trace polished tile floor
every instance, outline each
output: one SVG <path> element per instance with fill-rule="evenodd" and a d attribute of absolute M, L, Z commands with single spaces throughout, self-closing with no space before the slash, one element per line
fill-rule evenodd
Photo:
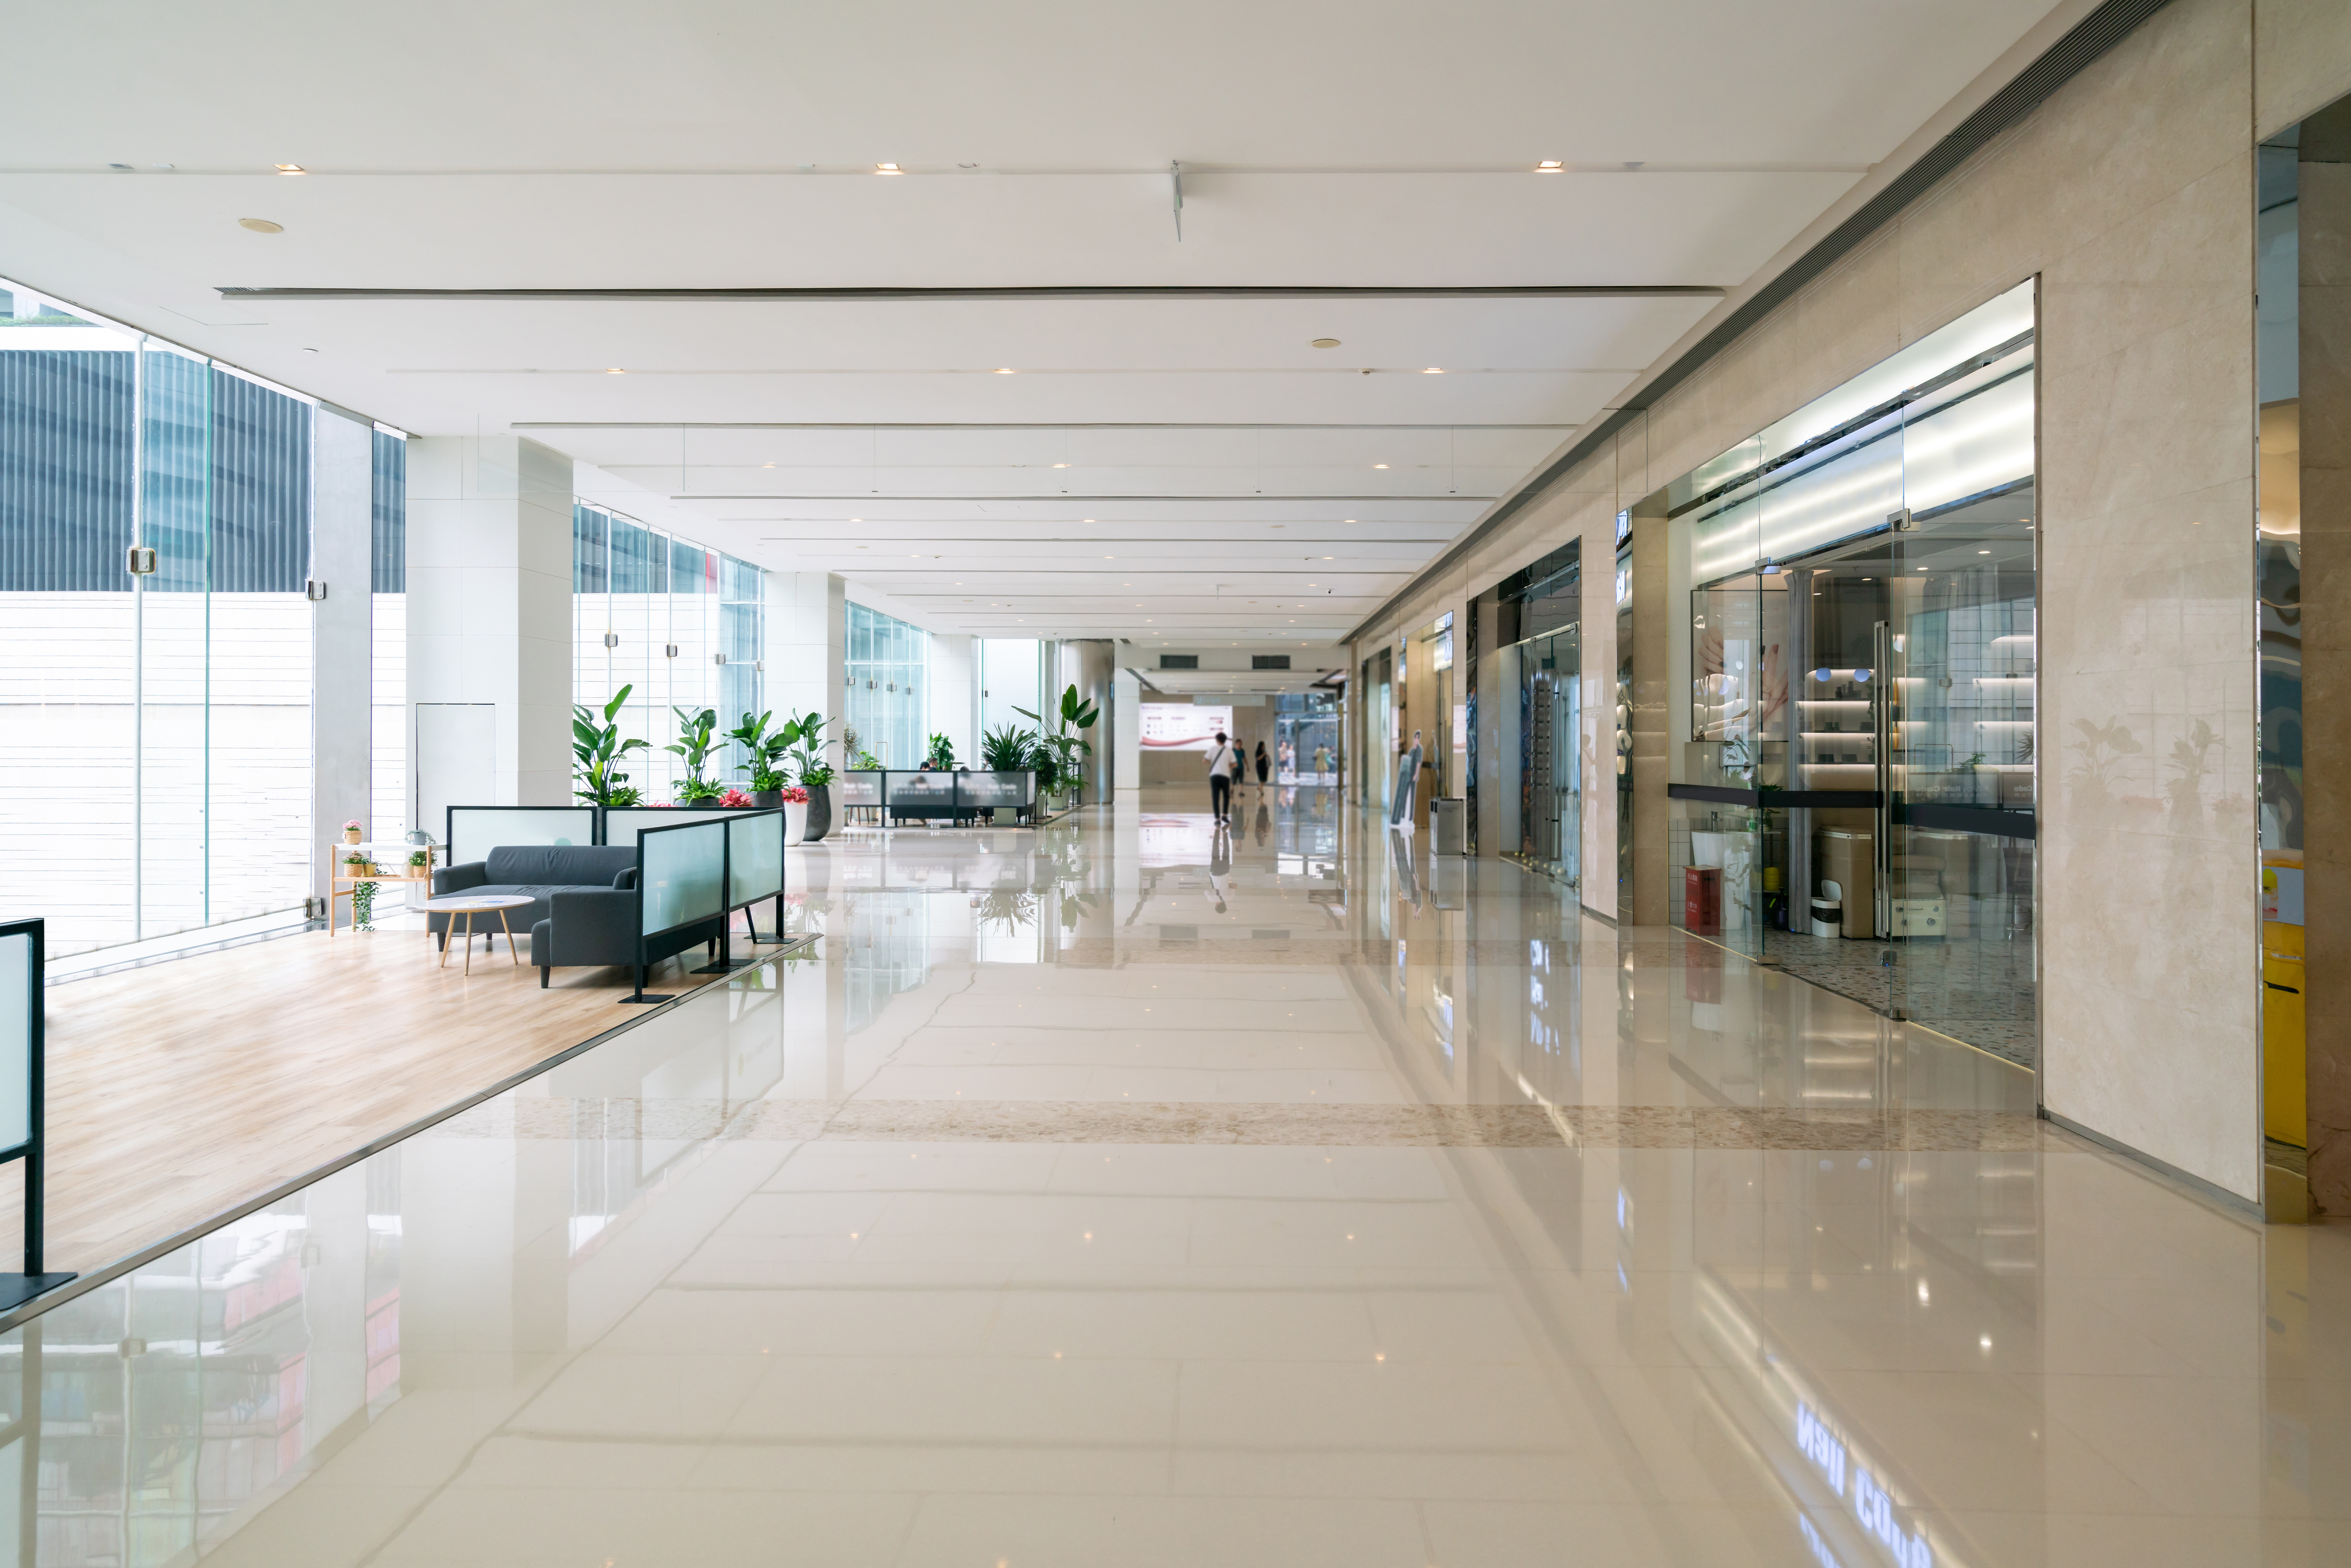
<path fill-rule="evenodd" d="M 2351 1236 L 2332 1228 L 2262 1230 L 2036 1123 L 2026 1072 L 1671 932 L 1615 932 L 1507 864 L 1429 862 L 1321 793 L 1249 793 L 1229 838 L 1185 810 L 1093 812 L 1046 833 L 899 831 L 796 852 L 797 919 L 825 934 L 814 957 L 750 967 L 509 1092 L 0 1337 L 7 1415 L 37 1378 L 39 1416 L 0 1429 L 0 1538 L 39 1564 L 465 1564 L 1376 1565 L 2323 1563 L 2351 1560 Z"/>

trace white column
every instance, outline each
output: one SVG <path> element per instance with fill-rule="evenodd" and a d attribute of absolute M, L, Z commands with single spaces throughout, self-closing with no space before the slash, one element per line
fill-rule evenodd
<path fill-rule="evenodd" d="M 1140 682 L 1133 671 L 1121 667 L 1113 677 L 1114 710 L 1113 717 L 1116 792 L 1121 809 L 1129 811 L 1139 809 L 1140 768 Z"/>
<path fill-rule="evenodd" d="M 327 587 L 327 599 L 310 604 L 312 645 L 310 709 L 312 734 L 312 890 L 321 898 L 328 893 L 334 845 L 341 842 L 341 825 L 346 820 L 371 821 L 371 481 L 373 431 L 371 423 L 321 403 L 314 422 L 313 492 L 308 575 Z"/>
<path fill-rule="evenodd" d="M 420 736 L 421 707 L 465 705 L 492 710 L 485 729 L 493 761 L 484 773 L 497 804 L 565 804 L 571 797 L 572 547 L 572 459 L 535 441 L 509 436 L 416 438 L 408 444 L 408 688 L 413 738 Z"/>
<path fill-rule="evenodd" d="M 973 727 L 977 689 L 974 666 L 975 641 L 969 634 L 931 634 L 928 706 L 925 732 L 946 734 L 953 743 L 957 761 L 977 767 L 977 737 Z"/>
<path fill-rule="evenodd" d="M 829 745 L 840 741 L 845 706 L 843 686 L 845 596 L 843 580 L 837 574 L 767 572 L 766 579 L 763 688 L 766 706 L 776 714 L 778 722 L 811 712 L 820 713 L 830 721 L 825 732 Z"/>

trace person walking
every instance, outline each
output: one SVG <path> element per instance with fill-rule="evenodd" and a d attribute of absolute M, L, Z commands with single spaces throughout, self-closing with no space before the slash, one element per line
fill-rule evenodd
<path fill-rule="evenodd" d="M 1237 768 L 1237 755 L 1224 732 L 1218 731 L 1215 736 L 1208 766 L 1213 821 L 1222 824 L 1229 820 L 1232 779 Z"/>
<path fill-rule="evenodd" d="M 1254 756 L 1254 763 L 1259 787 L 1262 789 L 1269 781 L 1270 769 L 1269 755 L 1264 742 L 1261 738 L 1257 742 Z"/>

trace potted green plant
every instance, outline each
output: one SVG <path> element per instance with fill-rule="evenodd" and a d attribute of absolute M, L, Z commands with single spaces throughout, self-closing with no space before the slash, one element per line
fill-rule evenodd
<path fill-rule="evenodd" d="M 372 930 L 372 904 L 376 884 L 369 881 L 356 881 L 351 891 L 353 930 Z M 365 852 L 355 848 L 341 852 L 342 873 L 346 880 L 353 880 L 372 875 L 373 868 Z"/>
<path fill-rule="evenodd" d="M 807 795 L 802 842 L 815 842 L 826 836 L 832 823 L 829 789 L 835 771 L 824 759 L 822 732 L 828 721 L 820 713 L 811 712 L 796 718 L 789 727 L 795 735 L 799 747 L 794 763 L 799 785 Z"/>
<path fill-rule="evenodd" d="M 579 784 L 574 793 L 592 804 L 604 807 L 632 803 L 638 792 L 632 789 L 626 790 L 631 799 L 627 803 L 614 798 L 629 775 L 616 771 L 613 766 L 632 750 L 646 748 L 648 743 L 642 739 L 621 740 L 617 715 L 632 688 L 625 685 L 603 707 L 600 723 L 596 710 L 586 705 L 575 705 L 574 747 Z"/>
<path fill-rule="evenodd" d="M 1081 733 L 1094 726 L 1100 716 L 1096 704 L 1081 699 L 1074 683 L 1064 690 L 1050 732 L 1045 728 L 1046 719 L 1035 712 L 1017 707 L 1013 710 L 1038 721 L 1040 747 L 1052 758 L 1054 781 L 1071 796 L 1067 803 L 1074 807 L 1082 776 L 1077 759 L 1092 753 L 1092 747 Z M 1049 789 L 1040 768 L 1040 792 Z"/>
<path fill-rule="evenodd" d="M 951 737 L 944 734 L 933 734 L 928 737 L 925 765 L 932 769 L 943 771 L 952 770 L 956 767 L 954 746 Z"/>
<path fill-rule="evenodd" d="M 432 854 L 428 849 L 416 849 L 411 851 L 406 858 L 407 874 L 410 878 L 419 879 L 429 878 Z"/>
<path fill-rule="evenodd" d="M 677 786 L 675 797 L 680 803 L 691 807 L 715 807 L 725 788 L 703 776 L 711 754 L 717 747 L 716 709 L 695 710 L 676 706 L 673 710 L 678 723 L 680 739 L 664 748 L 684 762 L 688 777 Z"/>
<path fill-rule="evenodd" d="M 781 805 L 780 790 L 789 782 L 784 761 L 790 746 L 799 738 L 799 726 L 788 720 L 782 727 L 769 731 L 772 712 L 753 716 L 747 712 L 742 716 L 742 722 L 726 735 L 743 747 L 747 760 L 737 770 L 748 774 L 754 805 L 769 810 Z"/>

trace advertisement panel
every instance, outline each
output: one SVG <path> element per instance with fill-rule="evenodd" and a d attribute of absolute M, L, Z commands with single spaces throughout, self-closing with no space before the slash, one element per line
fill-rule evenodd
<path fill-rule="evenodd" d="M 1214 736 L 1220 730 L 1229 736 L 1233 733 L 1232 706 L 1197 704 L 1162 704 L 1146 702 L 1140 705 L 1140 745 L 1144 750 L 1210 752 L 1215 747 Z"/>

